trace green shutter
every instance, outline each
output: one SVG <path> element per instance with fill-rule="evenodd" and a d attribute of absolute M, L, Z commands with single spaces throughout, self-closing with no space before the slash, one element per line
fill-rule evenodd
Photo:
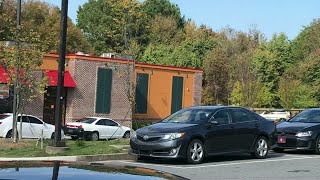
<path fill-rule="evenodd" d="M 171 109 L 171 113 L 174 113 L 182 109 L 183 91 L 183 77 L 179 77 L 175 76 L 173 77 L 172 86 L 172 94 Z"/>
<path fill-rule="evenodd" d="M 104 114 L 108 114 L 110 113 L 111 105 L 111 99 L 112 79 L 112 70 L 108 69 L 98 69 L 97 87 L 96 100 L 96 113 Z"/>
<path fill-rule="evenodd" d="M 139 74 L 138 72 L 136 82 L 136 91 L 135 100 L 136 104 L 135 113 L 142 114 L 147 114 L 148 93 L 148 89 L 149 75 L 147 74 Z"/>

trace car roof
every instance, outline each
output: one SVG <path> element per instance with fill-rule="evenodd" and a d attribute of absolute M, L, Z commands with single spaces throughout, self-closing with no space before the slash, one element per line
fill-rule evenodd
<path fill-rule="evenodd" d="M 217 109 L 232 108 L 242 108 L 244 107 L 232 106 L 194 106 L 187 108 L 190 109 L 209 109 L 213 110 L 216 109 L 217 111 Z"/>
<path fill-rule="evenodd" d="M 98 120 L 101 119 L 106 119 L 113 120 L 111 118 L 103 117 L 96 117 L 92 116 L 94 117 L 84 117 L 87 118 L 93 118 Z"/>

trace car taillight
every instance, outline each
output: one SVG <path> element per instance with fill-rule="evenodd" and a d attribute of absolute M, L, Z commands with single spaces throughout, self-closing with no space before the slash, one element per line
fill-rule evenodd
<path fill-rule="evenodd" d="M 75 128 L 79 129 L 83 128 L 82 125 L 67 125 L 69 124 L 65 125 L 69 128 Z"/>

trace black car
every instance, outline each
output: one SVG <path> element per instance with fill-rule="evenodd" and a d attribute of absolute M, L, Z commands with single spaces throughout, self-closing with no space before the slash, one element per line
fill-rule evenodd
<path fill-rule="evenodd" d="M 308 109 L 303 111 L 295 116 L 287 122 L 283 122 L 277 125 L 278 136 L 278 140 L 276 146 L 273 150 L 276 152 L 281 152 L 286 149 L 309 150 L 313 150 L 320 155 L 320 108 L 316 108 L 314 109 Z"/>
<path fill-rule="evenodd" d="M 187 162 L 195 164 L 200 162 L 207 156 L 219 154 L 239 152 L 247 152 L 257 158 L 265 158 L 271 145 L 275 143 L 277 139 L 276 127 L 274 123 L 245 108 L 238 107 L 216 106 L 198 106 L 184 109 L 173 114 L 156 124 L 139 129 L 133 135 L 130 141 L 130 153 L 138 156 L 138 158 L 152 157 L 165 158 L 184 158 Z"/>

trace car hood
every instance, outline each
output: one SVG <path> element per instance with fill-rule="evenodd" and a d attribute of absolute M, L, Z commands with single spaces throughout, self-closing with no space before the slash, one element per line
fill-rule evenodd
<path fill-rule="evenodd" d="M 148 126 L 142 128 L 137 130 L 137 133 L 145 134 L 162 133 L 174 133 L 184 131 L 184 130 L 193 126 L 195 126 L 198 124 L 188 124 L 170 123 L 158 123 Z"/>
<path fill-rule="evenodd" d="M 319 125 L 319 123 L 310 123 L 294 122 L 284 122 L 277 125 L 277 130 L 278 132 L 291 133 L 296 133 L 304 129 Z"/>

